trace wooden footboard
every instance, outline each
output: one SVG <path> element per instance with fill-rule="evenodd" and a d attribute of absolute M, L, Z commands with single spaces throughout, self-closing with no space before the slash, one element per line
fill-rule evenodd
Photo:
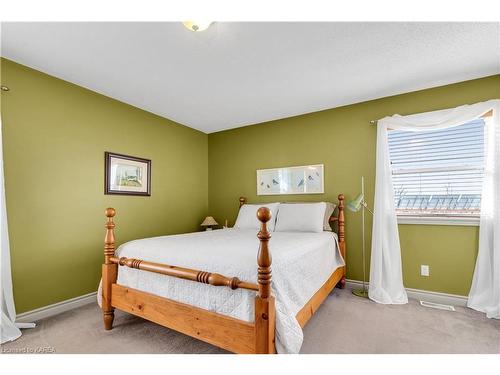
<path fill-rule="evenodd" d="M 212 312 L 196 307 L 164 298 L 145 292 L 122 286 L 114 283 L 112 289 L 112 306 L 161 325 L 235 353 L 255 353 L 255 329 L 254 324 Z"/>
<path fill-rule="evenodd" d="M 272 218 L 269 208 L 261 207 L 257 213 L 261 226 L 258 236 L 260 244 L 257 256 L 258 271 L 257 284 L 216 273 L 144 261 L 139 259 L 115 257 L 114 217 L 117 211 L 109 207 L 105 212 L 107 219 L 104 252 L 104 263 L 102 267 L 102 307 L 105 330 L 112 329 L 115 308 L 122 310 L 204 341 L 235 353 L 247 353 L 266 354 L 275 353 L 275 300 L 271 293 L 272 274 L 271 269 L 272 260 L 269 245 L 271 234 L 267 229 L 267 222 Z M 255 321 L 251 323 L 157 296 L 144 292 L 116 284 L 118 266 L 128 267 L 207 284 L 218 287 L 240 288 L 256 291 L 255 304 Z M 335 271 L 329 279 L 296 316 L 302 328 L 336 285 L 345 285 L 345 266 Z M 338 223 L 339 246 L 343 256 L 345 255 L 344 214 L 343 195 L 339 195 L 338 216 L 331 219 Z M 245 199 L 240 197 L 240 207 L 245 203 Z"/>

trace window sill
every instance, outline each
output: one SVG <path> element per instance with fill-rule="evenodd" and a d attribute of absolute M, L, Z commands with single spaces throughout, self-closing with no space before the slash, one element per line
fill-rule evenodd
<path fill-rule="evenodd" d="M 402 224 L 431 225 L 443 225 L 466 226 L 479 226 L 480 221 L 479 217 L 443 217 L 438 216 L 434 217 L 426 216 L 398 216 L 397 218 L 398 224 Z"/>

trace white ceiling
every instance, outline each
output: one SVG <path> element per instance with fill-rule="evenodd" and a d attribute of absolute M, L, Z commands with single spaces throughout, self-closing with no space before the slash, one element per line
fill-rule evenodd
<path fill-rule="evenodd" d="M 207 133 L 301 114 L 416 90 L 500 73 L 500 23 L 214 23 L 207 31 L 195 33 L 185 29 L 181 23 L 166 22 L 146 23 L 2 23 L 2 55 L 7 58 Z"/>

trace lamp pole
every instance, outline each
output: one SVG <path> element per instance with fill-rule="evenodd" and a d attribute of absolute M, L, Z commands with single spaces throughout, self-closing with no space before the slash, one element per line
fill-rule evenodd
<path fill-rule="evenodd" d="M 347 208 L 354 212 L 358 212 L 361 208 L 362 212 L 362 262 L 363 272 L 362 289 L 356 289 L 352 291 L 353 294 L 360 297 L 368 298 L 368 293 L 366 289 L 366 259 L 365 252 L 366 254 L 365 227 L 365 209 L 369 211 L 373 216 L 373 213 L 368 207 L 365 200 L 365 194 L 364 175 L 361 178 L 361 193 L 347 204 Z"/>

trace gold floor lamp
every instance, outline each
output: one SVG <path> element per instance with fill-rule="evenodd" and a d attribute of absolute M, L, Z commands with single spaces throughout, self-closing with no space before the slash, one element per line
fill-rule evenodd
<path fill-rule="evenodd" d="M 354 199 L 347 203 L 347 208 L 353 212 L 358 212 L 361 208 L 362 214 L 362 252 L 363 274 L 363 278 L 362 289 L 357 289 L 352 291 L 353 294 L 360 297 L 368 298 L 368 292 L 366 288 L 365 253 L 365 209 L 369 211 L 373 216 L 373 213 L 368 207 L 364 198 L 365 193 L 364 190 L 364 178 L 362 175 L 361 180 L 361 193 Z"/>

